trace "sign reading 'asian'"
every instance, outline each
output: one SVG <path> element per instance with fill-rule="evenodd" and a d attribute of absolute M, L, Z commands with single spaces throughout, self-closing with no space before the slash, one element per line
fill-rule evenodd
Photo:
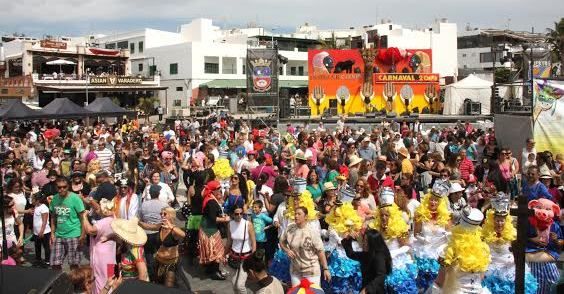
<path fill-rule="evenodd" d="M 133 77 L 123 77 L 113 76 L 109 76 L 107 77 L 90 77 L 89 80 L 89 84 L 94 85 L 132 85 L 139 84 L 143 83 L 141 78 Z"/>

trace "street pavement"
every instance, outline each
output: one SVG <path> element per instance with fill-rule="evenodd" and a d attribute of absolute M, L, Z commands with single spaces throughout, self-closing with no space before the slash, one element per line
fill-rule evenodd
<path fill-rule="evenodd" d="M 226 265 L 222 268 L 224 272 L 228 272 L 228 278 L 224 281 L 217 281 L 213 280 L 206 275 L 201 267 L 197 264 L 197 259 L 194 263 L 184 257 L 177 273 L 177 279 L 179 282 L 179 288 L 184 289 L 188 289 L 185 285 L 185 281 L 188 281 L 193 292 L 201 294 L 216 293 L 220 294 L 227 293 L 233 293 L 231 279 L 231 277 L 237 272 Z M 30 267 L 35 258 L 34 243 L 31 241 L 24 246 L 24 257 L 28 261 L 24 266 Z M 184 203 L 186 200 L 185 194 L 187 190 L 181 182 L 177 193 L 179 202 Z M 89 257 L 88 248 L 84 248 L 81 260 L 83 265 L 89 264 Z M 176 224 L 181 227 L 184 227 L 184 222 L 180 221 Z M 70 271 L 67 263 L 63 268 L 66 271 Z"/>

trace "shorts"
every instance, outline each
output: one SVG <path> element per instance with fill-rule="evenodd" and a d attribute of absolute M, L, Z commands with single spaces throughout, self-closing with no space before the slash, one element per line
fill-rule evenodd
<path fill-rule="evenodd" d="M 79 245 L 79 237 L 75 238 L 56 238 L 53 245 L 51 249 L 50 264 L 53 266 L 63 265 L 64 260 L 67 256 L 69 265 L 79 265 L 81 260 L 81 254 L 78 249 Z"/>

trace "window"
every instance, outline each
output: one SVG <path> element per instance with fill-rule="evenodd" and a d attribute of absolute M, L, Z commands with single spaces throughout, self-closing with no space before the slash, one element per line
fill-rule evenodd
<path fill-rule="evenodd" d="M 246 75 L 246 66 L 244 63 L 242 66 L 242 74 Z"/>
<path fill-rule="evenodd" d="M 176 91 L 183 91 L 183 87 L 176 87 Z"/>
<path fill-rule="evenodd" d="M 299 66 L 298 69 L 298 74 L 299 76 L 303 76 L 304 74 L 304 68 L 303 66 Z"/>
<path fill-rule="evenodd" d="M 138 49 L 139 53 L 143 53 L 144 47 L 144 43 L 143 41 L 139 41 L 138 45 Z"/>
<path fill-rule="evenodd" d="M 130 53 L 133 54 L 135 53 L 135 43 L 130 43 L 129 45 L 130 49 Z"/>
<path fill-rule="evenodd" d="M 152 65 L 150 66 L 149 67 L 149 72 L 150 76 L 154 76 L 155 75 L 157 70 L 157 66 L 156 65 Z"/>
<path fill-rule="evenodd" d="M 467 54 L 465 53 L 461 55 L 463 56 L 461 57 L 467 57 Z"/>
<path fill-rule="evenodd" d="M 170 75 L 174 75 L 178 74 L 178 65 L 177 63 L 173 63 L 169 65 L 169 71 Z"/>
<path fill-rule="evenodd" d="M 290 70 L 290 74 L 291 76 L 295 76 L 296 74 L 296 67 L 291 67 Z"/>
<path fill-rule="evenodd" d="M 129 45 L 129 42 L 127 41 L 122 41 L 117 43 L 117 48 L 120 49 L 128 49 Z"/>
<path fill-rule="evenodd" d="M 279 75 L 283 75 L 283 67 L 279 67 Z"/>
<path fill-rule="evenodd" d="M 492 52 L 483 52 L 485 53 L 480 53 L 480 63 L 491 63 L 494 61 Z M 501 52 L 496 52 L 496 54 L 495 61 L 497 62 L 503 57 L 503 53 Z"/>
<path fill-rule="evenodd" d="M 143 71 L 143 63 L 139 63 L 141 64 L 138 64 L 138 71 L 141 72 Z"/>
<path fill-rule="evenodd" d="M 108 49 L 114 49 L 116 48 L 116 44 L 114 43 L 107 43 L 109 44 L 105 44 L 105 48 Z"/>
<path fill-rule="evenodd" d="M 173 99 L 173 106 L 176 107 L 181 107 L 181 103 L 182 105 L 181 101 L 183 101 L 179 99 L 175 99 L 174 101 Z"/>
<path fill-rule="evenodd" d="M 204 65 L 204 72 L 210 74 L 218 74 L 219 72 L 219 64 L 215 63 L 210 63 L 206 62 Z"/>

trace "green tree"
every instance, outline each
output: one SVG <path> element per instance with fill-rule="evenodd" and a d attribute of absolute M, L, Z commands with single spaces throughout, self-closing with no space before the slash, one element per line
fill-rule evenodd
<path fill-rule="evenodd" d="M 559 21 L 554 23 L 554 28 L 548 28 L 547 38 L 547 42 L 552 45 L 552 52 L 554 61 L 559 61 L 561 64 L 561 66 L 564 65 L 564 17 Z M 561 75 L 564 75 L 563 71 L 561 69 Z"/>
<path fill-rule="evenodd" d="M 511 72 L 509 68 L 502 67 L 504 68 L 496 68 L 495 75 L 496 83 L 506 83 L 511 82 Z"/>
<path fill-rule="evenodd" d="M 137 109 L 144 113 L 146 123 L 150 122 L 149 121 L 149 118 L 153 112 L 156 106 L 159 102 L 160 101 L 158 97 L 140 97 L 137 105 Z"/>

